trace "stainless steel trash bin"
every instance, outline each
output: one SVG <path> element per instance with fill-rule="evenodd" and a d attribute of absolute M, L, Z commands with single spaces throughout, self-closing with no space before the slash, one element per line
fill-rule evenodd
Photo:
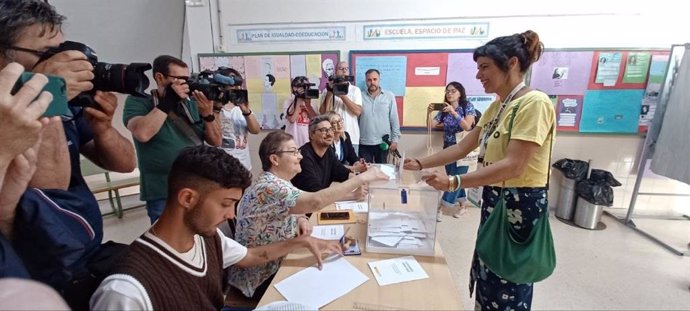
<path fill-rule="evenodd" d="M 567 178 L 563 176 L 560 183 L 559 192 L 557 203 L 557 207 L 555 215 L 559 218 L 566 220 L 572 220 L 573 218 L 577 201 L 576 186 L 576 180 Z"/>
<path fill-rule="evenodd" d="M 589 229 L 596 229 L 597 225 L 600 220 L 605 206 L 593 204 L 589 202 L 582 198 L 578 197 L 573 222 L 578 226 Z"/>

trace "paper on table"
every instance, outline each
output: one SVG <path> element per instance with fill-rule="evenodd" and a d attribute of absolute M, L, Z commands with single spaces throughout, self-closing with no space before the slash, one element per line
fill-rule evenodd
<path fill-rule="evenodd" d="M 284 301 L 276 301 L 256 308 L 255 310 L 262 311 L 283 311 L 281 310 L 290 311 L 313 310 L 318 310 L 318 308 L 302 304 Z"/>
<path fill-rule="evenodd" d="M 368 264 L 379 285 L 381 286 L 415 280 L 424 279 L 429 277 L 413 256 L 406 256 L 392 259 L 370 262 Z"/>
<path fill-rule="evenodd" d="M 311 306 L 321 307 L 346 294 L 355 288 L 367 281 L 368 277 L 361 272 L 345 259 L 345 258 L 341 257 L 337 259 L 329 262 L 324 262 L 323 269 L 320 271 L 314 266 L 306 268 L 298 272 L 278 283 L 273 286 L 284 296 L 287 301 L 303 304 Z"/>
<path fill-rule="evenodd" d="M 358 213 L 367 213 L 368 211 L 368 202 L 364 201 L 361 202 L 357 201 L 337 201 L 339 202 L 335 202 L 337 210 L 353 210 L 353 212 Z"/>
<path fill-rule="evenodd" d="M 317 238 L 327 240 L 337 240 L 341 239 L 344 234 L 344 225 L 321 225 L 319 226 L 314 226 L 311 236 Z"/>

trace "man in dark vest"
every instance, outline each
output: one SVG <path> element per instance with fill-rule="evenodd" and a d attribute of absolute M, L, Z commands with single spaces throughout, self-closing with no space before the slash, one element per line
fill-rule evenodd
<path fill-rule="evenodd" d="M 115 268 L 115 272 L 103 281 L 91 299 L 91 310 L 219 310 L 223 305 L 223 294 L 222 289 L 223 269 L 231 265 L 247 267 L 263 264 L 281 257 L 300 247 L 307 248 L 315 257 L 320 268 L 322 263 L 322 252 L 341 252 L 338 242 L 321 240 L 305 235 L 279 242 L 249 249 L 226 237 L 216 228 L 219 224 L 235 217 L 235 205 L 241 198 L 243 191 L 251 184 L 251 175 L 238 160 L 219 149 L 208 146 L 197 146 L 184 149 L 174 161 L 168 179 L 168 198 L 163 213 L 156 223 L 139 238 L 133 242 L 123 262 Z"/>

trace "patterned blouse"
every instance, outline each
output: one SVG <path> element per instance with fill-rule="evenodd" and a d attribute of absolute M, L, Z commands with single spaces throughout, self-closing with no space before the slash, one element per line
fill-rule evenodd
<path fill-rule="evenodd" d="M 283 180 L 269 172 L 263 172 L 257 179 L 255 183 L 246 190 L 238 206 L 235 240 L 239 243 L 249 248 L 265 245 L 295 237 L 297 233 L 297 217 L 289 214 L 289 209 L 295 206 L 301 191 L 292 185 L 290 181 Z M 248 268 L 241 268 L 234 266 L 230 267 L 229 284 L 242 291 L 245 296 L 251 297 L 258 286 L 278 271 L 282 258 L 265 264 Z"/>
<path fill-rule="evenodd" d="M 469 102 L 468 101 L 465 111 L 460 104 L 455 110 L 458 114 L 458 118 L 456 118 L 449 113 L 438 112 L 434 118 L 434 120 L 440 123 L 442 122 L 444 127 L 444 146 L 456 144 L 456 136 L 455 134 L 464 131 L 460 125 L 460 121 L 467 115 L 476 116 L 474 106 Z"/>

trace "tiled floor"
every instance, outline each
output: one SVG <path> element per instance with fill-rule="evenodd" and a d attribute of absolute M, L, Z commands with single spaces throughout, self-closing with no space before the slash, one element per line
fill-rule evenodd
<path fill-rule="evenodd" d="M 533 308 L 543 310 L 670 310 L 690 309 L 690 257 L 681 257 L 673 254 L 616 221 L 608 215 L 601 219 L 608 227 L 602 231 L 591 231 L 570 226 L 551 218 L 551 225 L 556 245 L 558 265 L 553 275 L 546 280 L 535 285 Z M 458 292 L 466 308 L 472 308 L 475 302 L 468 295 L 468 274 L 479 218 L 479 209 L 472 208 L 458 220 L 446 214 L 438 225 L 438 237 L 457 285 Z M 122 220 L 110 215 L 105 218 L 105 239 L 112 239 L 122 242 L 130 242 L 148 228 L 150 222 L 143 207 L 125 212 Z M 673 236 L 679 246 L 690 241 L 690 226 L 669 229 L 668 221 L 644 221 L 645 228 Z M 137 199 L 129 196 L 124 204 L 137 205 Z"/>

